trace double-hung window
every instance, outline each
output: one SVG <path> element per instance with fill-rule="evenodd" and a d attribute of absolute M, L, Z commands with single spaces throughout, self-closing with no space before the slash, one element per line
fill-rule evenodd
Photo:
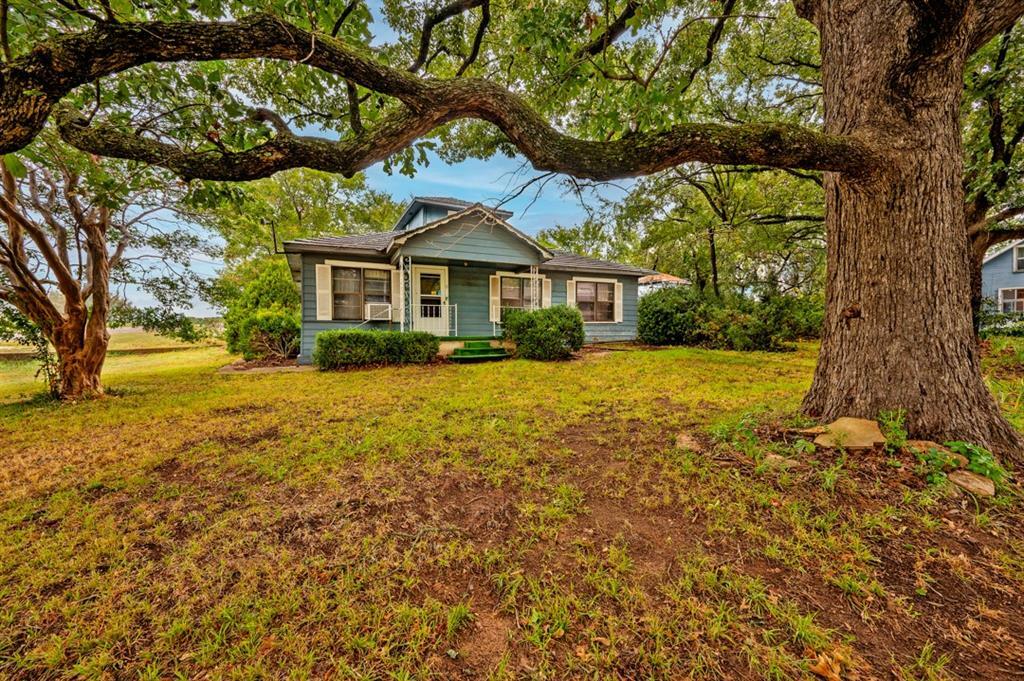
<path fill-rule="evenodd" d="M 364 320 L 364 308 L 367 303 L 391 303 L 391 278 L 389 270 L 346 267 L 333 267 L 331 273 L 333 305 L 333 320 Z"/>
<path fill-rule="evenodd" d="M 1013 250 L 1013 272 L 1024 272 L 1024 245 L 1016 245 Z"/>
<path fill-rule="evenodd" d="M 605 282 L 598 282 L 578 281 L 575 286 L 576 290 L 576 304 L 582 315 L 585 322 L 614 322 L 614 298 L 615 292 L 613 283 Z"/>
<path fill-rule="evenodd" d="M 999 299 L 1001 312 L 1014 314 L 1017 313 L 1024 313 L 1024 288 L 1011 288 L 1009 289 L 1000 289 L 999 294 Z"/>
<path fill-rule="evenodd" d="M 503 309 L 513 308 L 518 309 L 532 309 L 542 307 L 543 280 L 525 277 L 502 276 L 500 283 L 500 304 Z"/>

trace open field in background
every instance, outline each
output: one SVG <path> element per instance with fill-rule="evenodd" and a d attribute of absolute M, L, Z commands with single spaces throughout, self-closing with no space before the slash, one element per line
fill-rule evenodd
<path fill-rule="evenodd" d="M 688 349 L 595 353 L 573 362 L 411 367 L 324 374 L 217 375 L 229 357 L 220 347 L 110 358 L 105 379 L 117 396 L 67 407 L 23 399 L 41 388 L 24 362 L 0 365 L 0 676 L 15 678 L 325 678 L 558 678 L 568 676 L 643 678 L 804 678 L 813 665 L 842 667 L 842 678 L 1010 678 L 1024 666 L 1024 517 L 1011 491 L 983 503 L 923 481 L 910 454 L 814 452 L 785 430 L 814 369 L 814 347 L 786 354 L 712 352 Z M 1017 426 L 1024 425 L 1024 376 L 1018 344 L 998 341 L 987 364 L 994 391 Z M 767 463 L 770 452 L 798 459 L 801 467 L 782 471 Z"/>
<path fill-rule="evenodd" d="M 188 343 L 135 328 L 119 328 L 109 330 L 111 334 L 109 348 L 111 352 L 119 352 L 143 349 L 179 347 L 184 348 L 193 347 L 193 344 Z M 30 348 L 0 340 L 0 355 L 12 351 L 20 352 L 30 350 Z M 206 345 L 210 343 L 205 342 L 197 345 Z"/>

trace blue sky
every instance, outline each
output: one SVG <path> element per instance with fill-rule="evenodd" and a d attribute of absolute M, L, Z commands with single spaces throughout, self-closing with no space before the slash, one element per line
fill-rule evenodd
<path fill-rule="evenodd" d="M 367 182 L 372 188 L 389 193 L 397 200 L 404 201 L 416 195 L 437 196 L 448 196 L 493 206 L 512 196 L 521 185 L 540 174 L 529 166 L 523 167 L 524 158 L 510 159 L 500 155 L 487 160 L 472 159 L 450 166 L 434 156 L 427 167 L 419 169 L 415 177 L 411 178 L 396 173 L 389 175 L 384 172 L 381 163 L 366 170 Z M 512 211 L 514 215 L 511 220 L 516 227 L 533 236 L 541 229 L 562 225 L 574 225 L 586 219 L 586 210 L 574 193 L 568 193 L 558 178 L 553 178 L 543 186 L 538 182 L 526 188 L 522 194 L 502 204 L 502 208 Z M 604 195 L 614 195 L 615 191 L 610 188 L 604 191 Z"/>

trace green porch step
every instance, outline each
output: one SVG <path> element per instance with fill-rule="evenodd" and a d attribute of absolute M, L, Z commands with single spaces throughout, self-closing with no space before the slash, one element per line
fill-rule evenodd
<path fill-rule="evenodd" d="M 491 346 L 490 341 L 484 340 L 464 341 L 463 347 L 455 349 L 449 359 L 456 362 L 472 362 L 495 361 L 507 358 L 509 355 L 504 348 Z"/>
<path fill-rule="evenodd" d="M 504 349 L 496 349 L 492 352 L 476 354 L 453 354 L 449 356 L 449 360 L 460 363 L 466 363 L 492 361 L 504 360 L 510 356 Z"/>
<path fill-rule="evenodd" d="M 453 352 L 454 355 L 459 356 L 471 356 L 492 354 L 496 352 L 505 352 L 503 348 L 494 348 L 487 346 L 489 347 L 456 348 Z"/>

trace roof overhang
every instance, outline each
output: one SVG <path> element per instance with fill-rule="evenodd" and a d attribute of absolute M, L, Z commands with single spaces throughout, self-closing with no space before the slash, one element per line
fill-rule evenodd
<path fill-rule="evenodd" d="M 565 265 L 549 265 L 542 262 L 539 266 L 540 271 L 553 271 L 611 277 L 634 277 L 639 278 L 651 274 L 651 271 L 637 269 L 633 270 Z"/>
<path fill-rule="evenodd" d="M 527 235 L 517 229 L 504 220 L 494 211 L 478 203 L 417 228 L 405 231 L 393 238 L 386 250 L 389 253 L 395 248 L 404 244 L 411 238 L 474 214 L 478 214 L 486 221 L 502 227 L 534 249 L 545 259 L 553 258 L 553 254 Z"/>
<path fill-rule="evenodd" d="M 343 254 L 356 255 L 364 257 L 376 257 L 381 258 L 386 257 L 385 253 L 377 249 L 365 248 L 358 248 L 328 245 L 324 244 L 310 244 L 291 242 L 284 242 L 283 247 L 284 254 L 318 253 L 329 254 Z"/>
<path fill-rule="evenodd" d="M 1007 252 L 1011 251 L 1015 247 L 1024 243 L 1024 239 L 1011 242 L 1009 245 L 990 255 L 985 257 L 982 264 L 984 265 Z"/>

